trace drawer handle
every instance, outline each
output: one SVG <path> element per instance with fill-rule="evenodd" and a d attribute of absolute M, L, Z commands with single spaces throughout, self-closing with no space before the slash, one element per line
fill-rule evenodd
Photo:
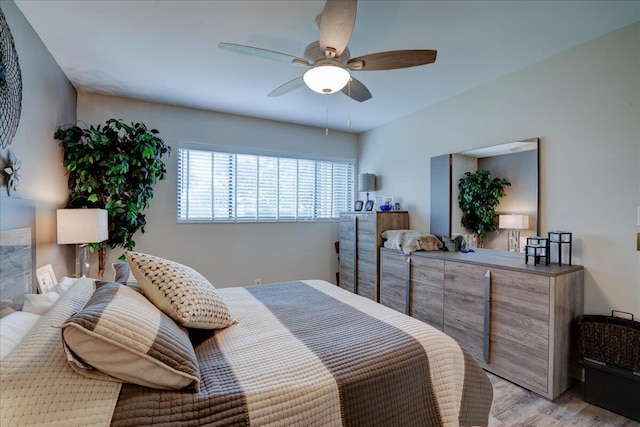
<path fill-rule="evenodd" d="M 491 300 L 491 275 L 490 270 L 487 270 L 484 277 L 484 327 L 483 336 L 484 340 L 483 345 L 483 356 L 484 360 L 487 364 L 489 363 L 490 349 L 490 322 Z"/>
<path fill-rule="evenodd" d="M 405 287 L 406 291 L 405 302 L 405 314 L 410 315 L 410 305 L 411 283 L 410 279 L 411 269 L 411 258 L 412 257 L 408 256 L 406 261 L 405 278 Z"/>
<path fill-rule="evenodd" d="M 354 244 L 353 269 L 354 275 L 353 292 L 358 295 L 358 241 L 357 237 L 358 233 L 358 219 L 357 215 L 354 215 L 353 220 L 353 228 L 354 232 L 353 237 Z"/>

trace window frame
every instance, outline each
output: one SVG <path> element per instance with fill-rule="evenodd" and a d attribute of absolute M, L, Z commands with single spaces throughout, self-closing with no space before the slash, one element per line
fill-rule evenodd
<path fill-rule="evenodd" d="M 176 216 L 178 224 L 246 224 L 269 223 L 311 223 L 334 222 L 339 221 L 339 217 L 329 218 L 262 218 L 254 218 L 214 219 L 181 219 L 179 207 L 180 201 L 180 190 L 179 186 L 180 174 L 179 154 L 181 149 L 207 151 L 214 153 L 224 153 L 232 155 L 244 155 L 261 156 L 299 160 L 307 160 L 317 162 L 327 162 L 349 164 L 352 169 L 350 192 L 345 210 L 349 210 L 356 199 L 357 193 L 356 187 L 357 167 L 355 158 L 323 156 L 310 153 L 285 152 L 259 148 L 241 147 L 185 142 L 180 142 L 177 147 L 176 188 Z"/>

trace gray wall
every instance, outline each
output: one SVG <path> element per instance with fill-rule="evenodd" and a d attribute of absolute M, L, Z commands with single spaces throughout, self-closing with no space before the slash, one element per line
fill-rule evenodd
<path fill-rule="evenodd" d="M 158 184 L 147 215 L 146 233 L 136 236 L 136 250 L 153 254 L 187 264 L 201 273 L 217 286 L 223 287 L 252 284 L 259 278 L 264 283 L 315 278 L 335 282 L 335 273 L 338 269 L 334 243 L 338 238 L 338 225 L 334 222 L 302 223 L 227 223 L 177 224 L 177 145 L 182 142 L 242 147 L 326 157 L 357 159 L 357 135 L 331 131 L 327 137 L 322 129 L 293 125 L 232 115 L 80 92 L 78 96 L 78 118 L 87 123 L 99 124 L 112 117 L 120 117 L 127 121 L 141 121 L 158 130 L 166 143 L 174 148 L 174 153 L 167 160 L 167 180 Z M 109 251 L 108 261 L 112 263 L 123 251 L 119 249 Z"/>
<path fill-rule="evenodd" d="M 574 232 L 574 263 L 585 265 L 585 313 L 608 313 L 612 309 L 628 311 L 640 317 L 640 252 L 636 251 L 637 210 L 640 203 L 640 23 L 636 23 L 475 89 L 360 135 L 360 169 L 382 176 L 382 193 L 401 197 L 405 208 L 409 208 L 411 227 L 420 230 L 429 230 L 430 157 L 534 137 L 540 137 L 541 173 L 541 234 L 557 228 Z"/>
<path fill-rule="evenodd" d="M 73 271 L 74 252 L 72 247 L 56 245 L 56 209 L 65 206 L 68 198 L 67 181 L 62 163 L 62 151 L 53 135 L 58 126 L 76 122 L 76 92 L 43 44 L 38 36 L 12 0 L 2 0 L 0 5 L 4 13 L 14 39 L 22 74 L 23 92 L 21 116 L 17 133 L 7 150 L 13 151 L 22 164 L 22 183 L 11 197 L 34 200 L 36 204 L 36 267 L 51 263 L 58 278 Z M 0 203 L 7 203 L 5 186 L 1 190 Z M 6 159 L 6 150 L 0 150 L 0 155 Z"/>

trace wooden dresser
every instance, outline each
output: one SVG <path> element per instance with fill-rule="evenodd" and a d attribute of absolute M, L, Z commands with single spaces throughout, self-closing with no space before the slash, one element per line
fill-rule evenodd
<path fill-rule="evenodd" d="M 379 249 L 382 245 L 383 240 L 381 236 L 382 232 L 393 229 L 409 229 L 408 211 L 396 211 L 384 212 L 376 211 L 374 212 L 346 212 L 340 214 L 339 236 L 340 240 L 340 265 L 339 286 L 350 291 L 379 302 Z"/>
<path fill-rule="evenodd" d="M 397 251 L 381 248 L 380 253 L 380 303 L 413 316 L 434 326 L 455 339 L 486 369 L 549 399 L 554 399 L 571 386 L 580 376 L 581 370 L 578 364 L 578 355 L 576 325 L 577 319 L 583 312 L 583 266 L 525 265 L 523 254 L 513 254 L 479 249 L 476 253 L 416 252 L 409 256 Z"/>

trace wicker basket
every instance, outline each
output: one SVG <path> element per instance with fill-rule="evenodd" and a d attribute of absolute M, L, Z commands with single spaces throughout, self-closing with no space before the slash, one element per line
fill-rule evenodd
<path fill-rule="evenodd" d="M 629 313 L 631 319 L 616 317 L 614 313 L 624 313 L 613 310 L 611 316 L 597 315 L 583 315 L 579 321 L 579 327 L 581 347 L 581 356 L 587 358 L 634 371 L 640 371 L 640 322 L 633 320 L 633 315 Z"/>

